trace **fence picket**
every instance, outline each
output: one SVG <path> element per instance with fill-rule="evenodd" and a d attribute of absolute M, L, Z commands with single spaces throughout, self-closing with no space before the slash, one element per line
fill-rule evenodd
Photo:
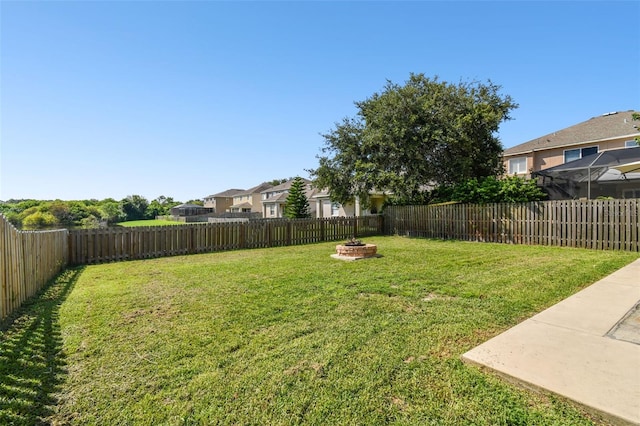
<path fill-rule="evenodd" d="M 4 319 L 16 310 L 25 301 L 36 294 L 44 285 L 67 265 L 71 252 L 69 245 L 70 238 L 67 230 L 43 231 L 20 231 L 8 222 L 4 216 L 0 213 L 0 320 Z"/>
<path fill-rule="evenodd" d="M 188 224 L 184 226 L 144 227 L 131 228 L 76 230 L 69 231 L 69 263 L 74 264 L 89 264 L 129 259 L 129 260 L 225 250 L 302 244 L 383 234 L 384 221 L 382 217 L 372 216 L 371 217 L 280 220 L 269 219 L 239 223 Z"/>
<path fill-rule="evenodd" d="M 522 204 L 409 206 L 390 206 L 385 209 L 384 218 L 384 229 L 387 234 L 418 236 L 433 238 L 454 238 L 465 240 L 578 247 L 596 249 L 607 249 L 640 251 L 640 226 L 639 222 L 640 210 L 640 199 L 625 199 L 621 200 L 579 200 L 534 202 Z"/>
<path fill-rule="evenodd" d="M 218 223 L 149 228 L 93 229 L 45 231 L 18 231 L 0 214 L 0 319 L 5 318 L 36 292 L 67 264 L 87 264 L 246 248 L 268 247 L 350 239 L 383 234 L 392 234 L 447 239 L 561 246 L 635 251 L 640 253 L 640 199 L 618 200 L 586 200 L 534 202 L 517 205 L 505 204 L 484 205 L 388 206 L 383 216 L 287 220 L 263 220 L 240 223 Z"/>

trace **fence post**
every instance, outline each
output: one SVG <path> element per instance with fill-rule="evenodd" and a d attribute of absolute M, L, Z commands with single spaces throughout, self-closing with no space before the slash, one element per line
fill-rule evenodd
<path fill-rule="evenodd" d="M 246 228 L 244 224 L 245 223 L 240 223 L 239 228 L 239 248 L 242 248 L 240 249 L 246 248 Z"/>

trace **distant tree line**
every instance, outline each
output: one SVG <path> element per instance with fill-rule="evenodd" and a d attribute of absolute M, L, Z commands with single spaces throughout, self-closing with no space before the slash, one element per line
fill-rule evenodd
<path fill-rule="evenodd" d="M 9 200 L 5 202 L 0 202 L 0 212 L 16 227 L 27 230 L 59 228 L 89 228 L 110 225 L 120 222 L 135 220 L 153 219 L 157 216 L 170 214 L 171 208 L 182 203 L 170 197 L 160 196 L 150 202 L 146 198 L 139 195 L 131 195 L 119 201 L 113 199 L 68 201 L 58 200 L 49 201 L 28 199 L 29 200 Z M 202 204 L 200 200 L 190 200 L 189 203 Z"/>

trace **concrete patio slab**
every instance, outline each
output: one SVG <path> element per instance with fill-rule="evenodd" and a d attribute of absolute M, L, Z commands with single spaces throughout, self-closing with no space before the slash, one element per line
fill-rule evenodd
<path fill-rule="evenodd" d="M 555 393 L 572 400 L 615 424 L 640 425 L 640 345 L 634 342 L 635 333 L 640 331 L 640 327 L 635 327 L 635 312 L 640 299 L 640 259 L 583 290 L 462 355 L 463 360 L 492 370 L 505 377 L 522 385 Z M 617 329 L 622 329 L 624 340 L 616 336 Z"/>

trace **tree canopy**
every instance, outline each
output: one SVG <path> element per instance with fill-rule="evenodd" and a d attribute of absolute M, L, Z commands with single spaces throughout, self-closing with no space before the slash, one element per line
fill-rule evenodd
<path fill-rule="evenodd" d="M 426 77 L 422 74 L 411 74 L 409 79 L 403 86 L 387 81 L 383 91 L 355 104 L 358 110 L 356 117 L 346 117 L 324 136 L 325 144 L 321 151 L 318 168 L 309 170 L 316 186 L 328 189 L 332 200 L 343 203 L 358 197 L 363 201 L 367 200 L 366 194 L 373 189 L 387 190 L 405 199 L 417 198 L 427 188 L 442 185 L 453 185 L 470 179 L 497 175 L 503 172 L 502 147 L 497 134 L 500 123 L 510 119 L 509 112 L 517 106 L 510 97 L 499 94 L 501 88 L 493 83 L 465 82 L 454 84 Z"/>

